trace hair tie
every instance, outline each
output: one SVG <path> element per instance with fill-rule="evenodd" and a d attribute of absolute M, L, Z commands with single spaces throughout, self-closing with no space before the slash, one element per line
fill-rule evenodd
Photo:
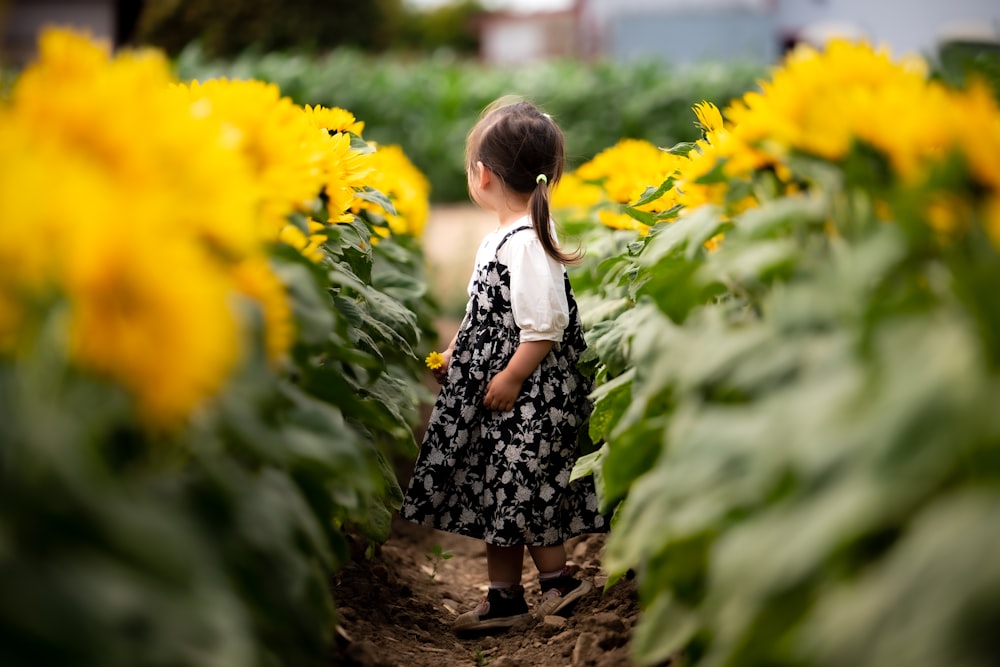
<path fill-rule="evenodd" d="M 539 183 L 546 183 L 547 185 L 547 179 L 546 175 L 544 173 L 540 174 L 536 177 L 536 184 Z"/>

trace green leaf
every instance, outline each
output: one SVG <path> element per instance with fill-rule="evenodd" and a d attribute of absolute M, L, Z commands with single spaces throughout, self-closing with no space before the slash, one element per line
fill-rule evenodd
<path fill-rule="evenodd" d="M 644 282 L 636 286 L 635 298 L 650 303 L 655 303 L 658 310 L 675 322 L 683 322 L 694 308 L 710 300 L 714 294 L 720 291 L 715 285 L 709 284 L 705 286 L 695 280 L 698 264 L 678 258 L 669 258 L 661 261 L 651 270 L 643 271 Z"/>
<path fill-rule="evenodd" d="M 650 187 L 646 189 L 640 199 L 636 202 L 631 204 L 630 207 L 638 207 L 646 205 L 661 198 L 665 193 L 674 187 L 674 181 L 673 177 L 668 177 L 661 185 L 655 188 Z"/>
<path fill-rule="evenodd" d="M 317 398 L 303 391 L 297 385 L 283 381 L 280 385 L 282 395 L 288 403 L 280 433 L 282 449 L 290 462 L 295 459 L 319 461 L 336 468 L 349 476 L 366 471 L 368 466 L 358 434 L 348 427 L 341 409 L 335 404 Z M 357 479 L 360 488 L 365 488 L 363 476 Z"/>
<path fill-rule="evenodd" d="M 665 150 L 670 154 L 680 156 L 687 156 L 697 146 L 696 142 L 680 142 Z"/>
<path fill-rule="evenodd" d="M 1000 564 L 995 556 L 1000 546 L 997 531 L 991 529 L 1000 511 L 1000 499 L 994 489 L 970 489 L 945 495 L 916 515 L 910 530 L 882 562 L 859 573 L 858 577 L 817 600 L 817 608 L 801 634 L 797 647 L 801 655 L 825 655 L 832 663 L 872 667 L 901 661 L 910 664 L 990 665 L 996 657 L 994 625 L 1000 611 L 997 594 L 1000 589 Z"/>
<path fill-rule="evenodd" d="M 631 206 L 625 206 L 623 209 L 626 214 L 639 222 L 648 226 L 654 226 L 659 220 L 655 214 L 637 209 Z"/>
<path fill-rule="evenodd" d="M 596 473 L 601 470 L 603 458 L 606 456 L 607 450 L 606 445 L 602 445 L 602 447 L 586 455 L 579 457 L 574 465 L 570 478 L 570 482 Z"/>
<path fill-rule="evenodd" d="M 614 321 L 605 321 L 595 323 L 585 335 L 588 345 L 588 350 L 596 353 L 601 362 L 613 369 L 612 374 L 624 372 L 627 364 L 624 358 L 622 339 L 623 332 L 614 326 Z"/>
<path fill-rule="evenodd" d="M 602 511 L 607 511 L 627 495 L 631 497 L 634 483 L 650 470 L 662 453 L 663 445 L 662 438 L 665 419 L 652 418 L 635 423 L 620 437 L 608 441 L 608 453 L 603 459 L 601 468 L 602 494 Z M 633 566 L 634 562 L 623 569 Z"/>
<path fill-rule="evenodd" d="M 818 230 L 828 215 L 828 207 L 823 197 L 811 194 L 790 196 L 767 202 L 758 207 L 749 209 L 738 216 L 733 225 L 740 233 L 748 238 L 757 239 L 790 233 L 794 228 L 809 227 Z"/>
<path fill-rule="evenodd" d="M 377 544 L 385 542 L 391 534 L 392 512 L 382 504 L 377 502 L 372 502 L 365 513 L 356 517 L 353 522 L 363 535 Z"/>
<path fill-rule="evenodd" d="M 585 332 L 591 331 L 598 323 L 612 321 L 632 306 L 632 301 L 627 298 L 603 298 L 585 294 L 579 296 L 577 300 L 582 322 Z"/>
<path fill-rule="evenodd" d="M 632 400 L 631 387 L 635 373 L 635 369 L 629 369 L 621 375 L 601 385 L 594 390 L 591 396 L 594 401 L 594 408 L 590 418 L 589 430 L 591 439 L 596 442 L 606 439 L 630 404 Z"/>
<path fill-rule="evenodd" d="M 311 272 L 301 265 L 282 262 L 274 264 L 274 270 L 286 288 L 290 298 L 293 315 L 296 325 L 298 340 L 308 345 L 320 344 L 325 341 L 334 325 L 334 318 L 329 308 L 329 304 Z"/>
<path fill-rule="evenodd" d="M 703 206 L 669 224 L 656 227 L 650 234 L 638 260 L 641 266 L 652 271 L 657 268 L 657 264 L 667 258 L 677 258 L 682 257 L 687 261 L 693 260 L 703 249 L 703 243 L 722 231 L 726 226 L 722 220 L 719 210 L 711 206 Z"/>
<path fill-rule="evenodd" d="M 723 248 L 709 257 L 704 266 L 699 268 L 691 278 L 698 284 L 707 286 L 716 283 L 724 284 L 734 291 L 740 289 L 753 290 L 782 277 L 789 275 L 802 255 L 800 249 L 792 239 L 777 239 L 775 240 L 762 240 L 754 244 L 736 247 L 732 244 L 723 244 Z"/>
<path fill-rule="evenodd" d="M 364 201 L 377 204 L 390 214 L 398 214 L 390 199 L 384 194 L 372 188 L 366 186 L 363 189 L 355 191 L 355 197 Z"/>
<path fill-rule="evenodd" d="M 375 152 L 376 148 L 372 146 L 365 140 L 361 137 L 353 133 L 349 133 L 350 141 L 350 146 L 352 150 L 365 154 L 369 154 Z"/>
<path fill-rule="evenodd" d="M 632 657 L 641 665 L 659 665 L 669 662 L 686 647 L 700 627 L 700 619 L 695 611 L 675 601 L 668 592 L 658 596 L 648 608 L 644 609 L 639 623 L 636 627 L 633 637 Z"/>

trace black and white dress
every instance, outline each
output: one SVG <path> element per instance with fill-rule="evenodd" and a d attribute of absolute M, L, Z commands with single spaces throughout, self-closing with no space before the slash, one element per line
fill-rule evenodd
<path fill-rule="evenodd" d="M 592 476 L 569 482 L 571 471 L 579 455 L 576 436 L 593 408 L 588 397 L 592 385 L 577 370 L 577 360 L 586 346 L 569 281 L 559 263 L 539 254 L 540 244 L 527 217 L 508 228 L 489 235 L 481 246 L 470 288 L 470 299 L 456 342 L 446 379 L 437 398 L 400 513 L 403 518 L 423 525 L 480 539 L 498 546 L 553 546 L 582 533 L 607 531 L 607 519 L 600 514 Z M 511 412 L 487 410 L 482 404 L 489 380 L 504 369 L 522 340 L 559 340 L 525 382 Z M 513 300 L 510 267 L 497 256 L 514 257 L 508 260 L 520 273 Z M 563 302 L 565 310 L 560 314 L 558 306 L 549 315 L 548 301 Z"/>

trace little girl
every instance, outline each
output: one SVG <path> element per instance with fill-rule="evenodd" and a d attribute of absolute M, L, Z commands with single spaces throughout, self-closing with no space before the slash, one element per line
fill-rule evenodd
<path fill-rule="evenodd" d="M 542 595 L 534 610 L 535 618 L 563 612 L 593 588 L 589 582 L 569 576 L 564 541 L 582 533 L 607 531 L 607 519 L 600 514 L 592 477 L 568 481 L 578 455 L 577 434 L 591 411 L 589 382 L 578 372 L 577 361 L 585 346 L 575 301 L 563 265 L 579 258 L 559 250 L 549 211 L 549 189 L 561 178 L 565 156 L 563 134 L 553 120 L 530 103 L 499 101 L 488 107 L 467 138 L 466 157 L 469 193 L 479 206 L 496 214 L 497 228 L 480 244 L 469 289 L 470 299 L 460 329 L 443 354 L 444 365 L 434 373 L 441 387 L 400 513 L 407 520 L 486 541 L 489 592 L 476 608 L 459 616 L 453 626 L 457 633 L 509 627 L 531 617 L 520 581 L 525 545 L 538 570 Z"/>

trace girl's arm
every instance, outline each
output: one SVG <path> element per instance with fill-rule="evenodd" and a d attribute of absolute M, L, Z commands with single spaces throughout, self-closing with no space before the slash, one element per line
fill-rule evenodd
<path fill-rule="evenodd" d="M 505 369 L 490 380 L 487 386 L 484 402 L 486 408 L 503 412 L 511 410 L 520 392 L 521 387 L 524 381 L 539 365 L 556 343 L 550 340 L 522 341 Z"/>

